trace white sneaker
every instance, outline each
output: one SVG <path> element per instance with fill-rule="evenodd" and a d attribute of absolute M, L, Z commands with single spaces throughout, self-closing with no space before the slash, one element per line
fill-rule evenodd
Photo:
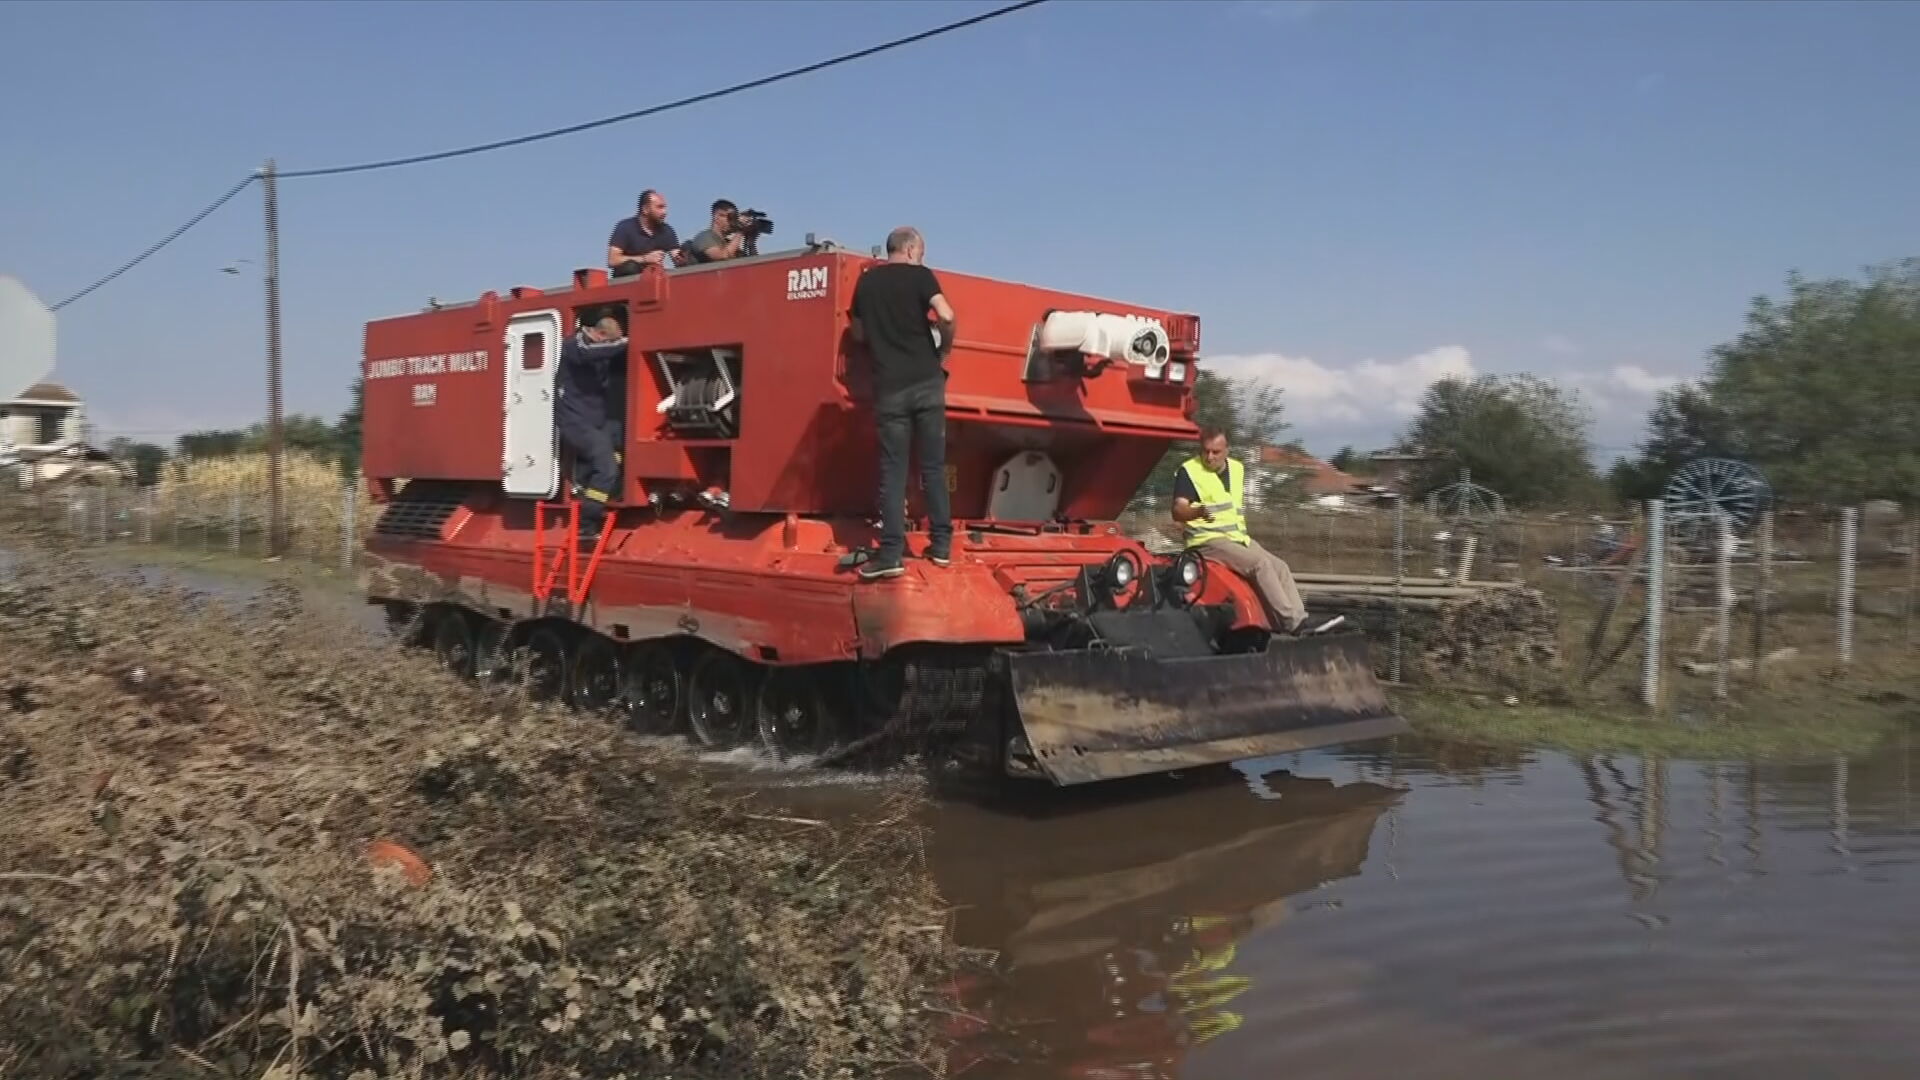
<path fill-rule="evenodd" d="M 1335 615 L 1318 621 L 1311 617 L 1301 624 L 1296 632 L 1302 636 L 1326 633 L 1346 623 L 1344 615 Z"/>

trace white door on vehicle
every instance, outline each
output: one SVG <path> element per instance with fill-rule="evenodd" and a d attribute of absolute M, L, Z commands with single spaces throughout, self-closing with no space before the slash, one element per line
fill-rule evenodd
<path fill-rule="evenodd" d="M 508 495 L 544 499 L 554 497 L 558 492 L 559 469 L 555 411 L 556 375 L 564 328 L 559 311 L 546 310 L 514 316 L 507 325 L 504 362 L 505 382 L 503 489 Z"/>

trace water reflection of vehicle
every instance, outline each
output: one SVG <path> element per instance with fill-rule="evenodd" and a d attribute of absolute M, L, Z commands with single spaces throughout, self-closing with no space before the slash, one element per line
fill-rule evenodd
<path fill-rule="evenodd" d="M 1216 783 L 1162 797 L 1105 801 L 1039 819 L 975 806 L 943 811 L 929 853 L 943 892 L 959 907 L 957 931 L 962 943 L 997 955 L 991 968 L 957 986 L 954 1070 L 973 1076 L 1073 1077 L 1077 1080 L 1146 1080 L 1175 1076 L 1190 1048 L 1233 1031 L 1242 1023 L 1234 1003 L 1253 983 L 1236 969 L 1236 951 L 1251 934 L 1286 919 L 1291 897 L 1360 871 L 1376 821 L 1398 796 L 1388 788 L 1276 776 L 1266 785 L 1279 799 L 1255 797 L 1242 783 Z"/>

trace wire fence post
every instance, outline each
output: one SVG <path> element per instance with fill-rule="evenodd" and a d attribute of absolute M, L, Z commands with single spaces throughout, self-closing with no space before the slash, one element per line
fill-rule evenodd
<path fill-rule="evenodd" d="M 357 502 L 355 485 L 349 480 L 343 487 L 342 544 L 340 563 L 343 572 L 349 573 L 353 570 L 355 540 L 357 533 Z"/>
<path fill-rule="evenodd" d="M 1658 702 L 1664 606 L 1666 550 L 1666 532 L 1663 500 L 1656 499 L 1647 501 L 1647 566 L 1645 646 L 1642 682 L 1642 701 L 1648 709 L 1657 709 Z"/>
<path fill-rule="evenodd" d="M 1397 493 L 1394 500 L 1393 546 L 1394 602 L 1390 667 L 1390 681 L 1398 685 L 1403 679 L 1403 636 L 1406 522 L 1405 513 L 1405 496 Z"/>
<path fill-rule="evenodd" d="M 232 553 L 238 555 L 241 548 L 240 539 L 242 515 L 242 501 L 240 492 L 236 491 L 231 495 L 229 547 Z"/>
<path fill-rule="evenodd" d="M 1854 612 L 1859 513 L 1857 507 L 1847 507 L 1842 510 L 1839 543 L 1839 580 L 1836 606 L 1837 626 L 1837 658 L 1841 668 L 1851 667 L 1853 659 Z"/>
<path fill-rule="evenodd" d="M 1914 641 L 1916 609 L 1920 604 L 1915 595 L 1920 592 L 1920 514 L 1916 514 L 1908 521 L 1906 542 L 1907 550 L 1907 586 L 1905 595 L 1904 626 L 1905 639 L 1909 644 Z"/>
<path fill-rule="evenodd" d="M 1774 526 L 1775 522 L 1773 510 L 1769 508 L 1760 511 L 1756 539 L 1756 581 L 1754 590 L 1752 639 L 1751 643 L 1753 675 L 1755 683 L 1761 682 L 1762 666 L 1770 611 Z"/>
<path fill-rule="evenodd" d="M 1715 699 L 1723 701 L 1728 697 L 1729 668 L 1731 660 L 1732 614 L 1735 599 L 1732 576 L 1733 533 L 1727 517 L 1722 513 L 1716 512 L 1714 518 L 1715 529 L 1716 609 L 1717 663 L 1714 690 Z"/>

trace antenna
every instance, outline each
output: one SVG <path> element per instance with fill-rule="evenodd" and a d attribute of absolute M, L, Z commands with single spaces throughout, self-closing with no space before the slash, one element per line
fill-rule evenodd
<path fill-rule="evenodd" d="M 52 372 L 55 356 L 55 315 L 22 283 L 12 276 L 0 275 L 0 399 L 14 397 L 47 377 Z"/>

